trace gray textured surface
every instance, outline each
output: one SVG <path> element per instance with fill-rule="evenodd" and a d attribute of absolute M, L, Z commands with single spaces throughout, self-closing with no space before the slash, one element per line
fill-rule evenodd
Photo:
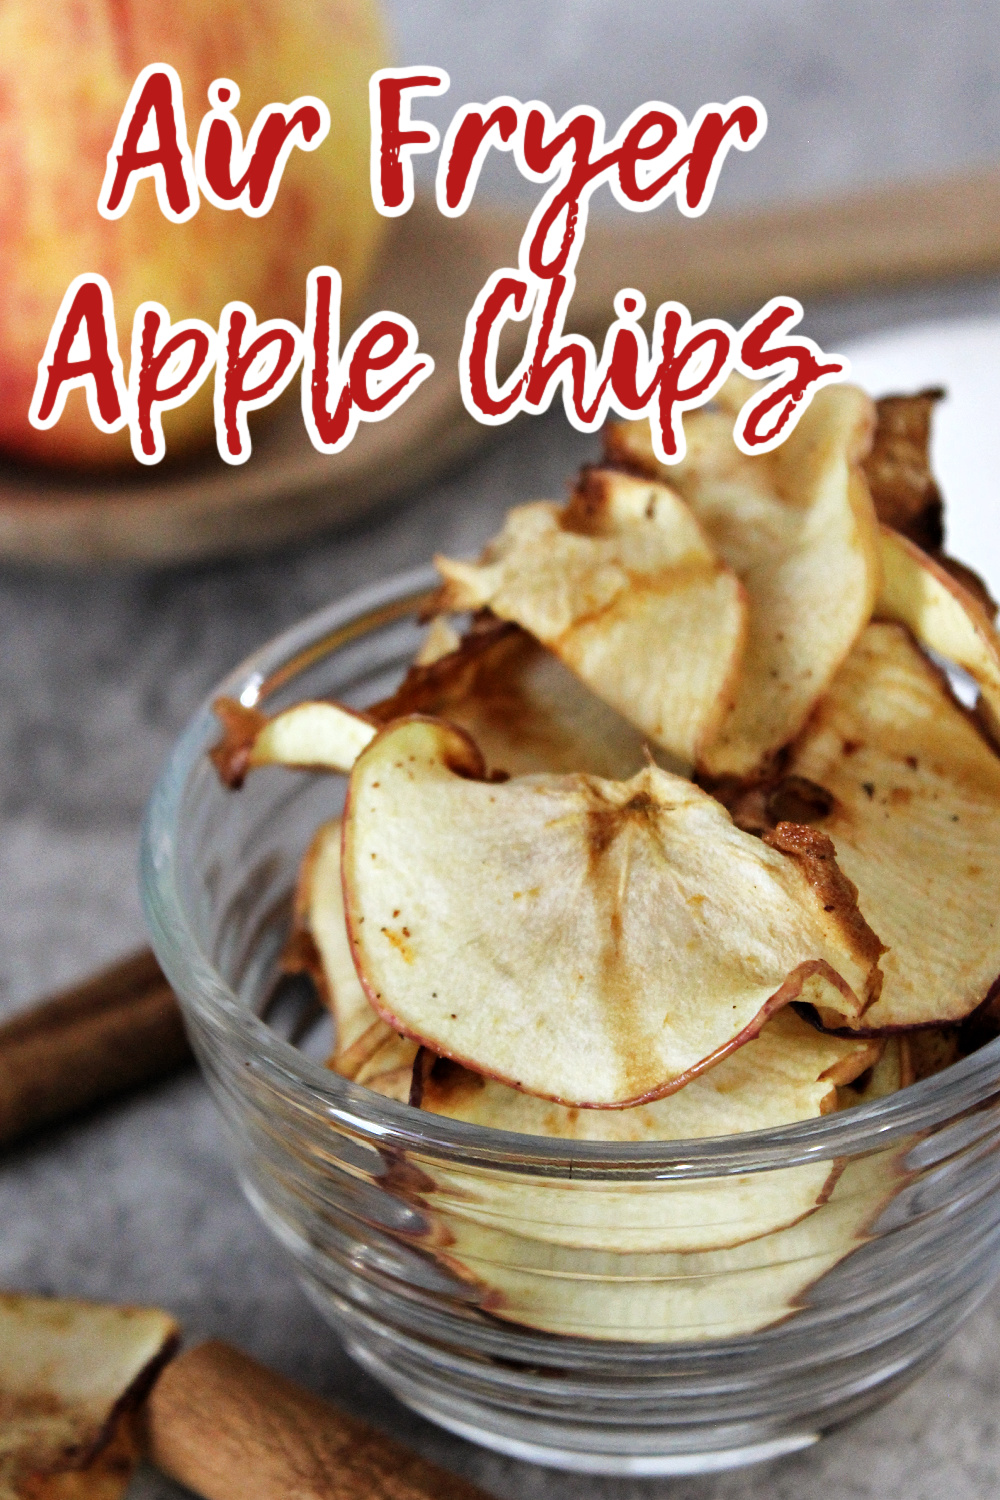
<path fill-rule="evenodd" d="M 165 750 L 203 694 L 242 655 L 299 616 L 373 578 L 423 562 L 434 549 L 472 552 L 511 502 L 561 489 L 592 443 L 549 417 L 504 432 L 491 450 L 462 473 L 355 530 L 263 561 L 174 572 L 73 578 L 0 573 L 0 1010 L 10 1009 L 141 941 L 134 869 L 138 819 Z M 191 1335 L 221 1334 L 404 1436 L 500 1496 L 653 1496 L 683 1500 L 900 1496 L 912 1500 L 981 1500 L 1000 1488 L 996 1424 L 1000 1298 L 980 1309 L 935 1370 L 890 1407 L 805 1454 L 761 1469 L 703 1480 L 630 1482 L 559 1476 L 479 1452 L 408 1415 L 350 1364 L 297 1290 L 281 1253 L 240 1199 L 225 1160 L 212 1107 L 197 1076 L 191 1075 L 9 1154 L 0 1165 L 0 1284 L 89 1296 L 153 1301 L 173 1308 Z M 594 101 L 613 119 L 644 98 L 659 95 L 686 107 L 744 90 L 761 94 L 771 113 L 771 136 L 724 190 L 735 200 L 810 190 L 969 160 L 1000 149 L 1000 113 L 996 109 L 1000 9 L 993 3 L 867 5 L 816 0 L 620 6 L 595 0 L 493 5 L 487 14 L 453 0 L 395 0 L 401 54 L 409 60 L 443 62 L 453 73 L 451 104 L 505 90 L 546 98 L 555 106 Z M 829 345 L 874 328 L 1000 307 L 997 288 L 983 283 L 812 307 L 810 329 Z M 162 1500 L 172 1488 L 150 1473 L 134 1485 L 135 1500 Z"/>

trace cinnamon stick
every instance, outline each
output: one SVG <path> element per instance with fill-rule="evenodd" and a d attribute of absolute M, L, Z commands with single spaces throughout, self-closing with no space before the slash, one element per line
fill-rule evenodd
<path fill-rule="evenodd" d="M 163 1371 L 145 1407 L 149 1457 L 165 1474 L 209 1500 L 380 1500 L 486 1500 L 482 1491 L 416 1455 L 388 1437 L 269 1370 L 223 1342 L 211 1341 L 181 1354 Z"/>
<path fill-rule="evenodd" d="M 0 1027 L 0 1147 L 87 1108 L 172 1073 L 192 1059 L 178 1004 L 151 950 L 145 949 L 97 973 L 92 978 L 20 1013 Z"/>

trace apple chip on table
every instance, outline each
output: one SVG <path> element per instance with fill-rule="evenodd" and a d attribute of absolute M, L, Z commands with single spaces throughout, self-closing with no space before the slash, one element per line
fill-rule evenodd
<path fill-rule="evenodd" d="M 168 1315 L 152 1309 L 109 1306 L 70 1300 L 9 1293 L 0 1295 L 0 1498 L 10 1500 L 116 1500 L 124 1494 L 141 1449 L 130 1418 L 161 1367 L 177 1347 L 178 1327 Z"/>

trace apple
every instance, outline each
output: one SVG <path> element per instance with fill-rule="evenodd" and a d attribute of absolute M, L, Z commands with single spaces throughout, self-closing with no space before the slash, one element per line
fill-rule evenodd
<path fill-rule="evenodd" d="M 346 317 L 358 301 L 383 225 L 369 197 L 368 77 L 386 61 L 384 33 L 375 0 L 224 0 L 212 6 L 185 0 L 143 6 L 84 0 L 55 0 L 41 7 L 30 0 L 9 0 L 0 13 L 0 226 L 4 271 L 0 291 L 0 450 L 19 458 L 88 466 L 132 463 L 127 431 L 107 436 L 92 425 L 82 390 L 71 391 L 61 420 L 49 431 L 37 431 L 28 422 L 28 409 L 46 339 L 68 285 L 81 272 L 106 275 L 114 294 L 119 342 L 127 368 L 133 312 L 145 300 L 161 301 L 174 320 L 197 317 L 216 327 L 225 302 L 241 298 L 263 319 L 280 317 L 303 323 L 306 273 L 316 264 L 333 264 L 343 275 Z M 271 212 L 259 218 L 217 208 L 205 200 L 188 223 L 172 224 L 161 214 L 152 180 L 139 181 L 131 207 L 118 221 L 102 218 L 97 207 L 109 149 L 135 79 L 144 65 L 170 63 L 181 77 L 188 137 L 193 147 L 213 79 L 230 77 L 242 92 L 237 114 L 245 139 L 260 108 L 311 93 L 329 105 L 332 129 L 315 152 L 291 151 Z M 213 426 L 210 379 L 190 402 L 164 416 L 169 456 L 209 439 Z"/>

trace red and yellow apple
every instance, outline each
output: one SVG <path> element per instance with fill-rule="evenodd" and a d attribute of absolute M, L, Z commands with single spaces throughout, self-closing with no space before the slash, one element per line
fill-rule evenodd
<path fill-rule="evenodd" d="M 368 77 L 386 61 L 384 33 L 375 0 L 223 0 L 210 6 L 186 0 L 139 6 L 126 0 L 11 0 L 0 9 L 0 427 L 0 451 L 19 458 L 90 466 L 132 462 L 127 431 L 105 436 L 90 421 L 83 390 L 72 390 L 57 426 L 40 432 L 28 422 L 28 409 L 46 339 L 68 285 L 81 272 L 101 272 L 113 288 L 119 344 L 127 367 L 133 315 L 140 302 L 155 298 L 176 319 L 198 317 L 215 326 L 227 301 L 244 299 L 259 317 L 303 320 L 306 272 L 316 264 L 333 264 L 343 275 L 347 316 L 361 291 L 383 224 L 370 200 Z M 139 181 L 131 207 L 115 222 L 99 215 L 97 201 L 116 128 L 139 70 L 153 61 L 174 65 L 182 82 L 188 137 L 193 146 L 211 82 L 220 75 L 235 80 L 242 93 L 237 114 L 246 137 L 260 108 L 311 93 L 326 102 L 331 112 L 331 132 L 314 153 L 291 152 L 271 212 L 260 218 L 218 209 L 203 199 L 196 215 L 184 224 L 172 224 L 161 214 L 152 179 Z M 169 454 L 193 448 L 212 433 L 211 380 L 190 403 L 164 415 Z"/>

